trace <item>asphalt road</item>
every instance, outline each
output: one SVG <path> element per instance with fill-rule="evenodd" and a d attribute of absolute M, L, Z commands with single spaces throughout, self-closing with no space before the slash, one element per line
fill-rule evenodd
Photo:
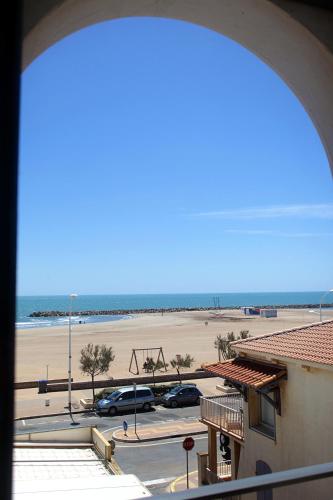
<path fill-rule="evenodd" d="M 153 494 L 159 494 L 170 490 L 170 483 L 179 476 L 186 474 L 186 453 L 183 449 L 182 444 L 184 438 L 176 438 L 167 440 L 143 443 L 141 444 L 117 443 L 115 453 L 116 460 L 125 473 L 134 474 L 140 479 Z M 207 451 L 208 447 L 206 435 L 194 436 L 195 445 L 193 449 L 189 454 L 189 472 L 197 470 L 197 451 Z"/>
<path fill-rule="evenodd" d="M 167 491 L 171 482 L 177 477 L 186 473 L 186 456 L 182 446 L 183 437 L 142 443 L 116 443 L 115 458 L 124 473 L 134 474 L 155 494 Z M 192 420 L 198 418 L 200 413 L 200 406 L 194 406 L 172 409 L 157 405 L 151 412 L 137 412 L 137 425 L 153 424 L 188 419 Z M 75 414 L 74 419 L 82 425 L 96 426 L 104 434 L 107 439 L 111 439 L 113 431 L 122 427 L 124 419 L 130 426 L 134 424 L 135 415 L 132 413 L 122 414 L 111 417 L 107 416 L 100 417 L 95 414 Z M 46 417 L 15 422 L 15 430 L 17 434 L 27 434 L 33 432 L 61 429 L 71 427 L 71 417 L 61 415 L 53 417 Z M 203 435 L 194 436 L 195 442 L 195 447 L 189 454 L 189 471 L 196 470 L 197 466 L 196 451 L 207 451 L 207 437 Z"/>
<path fill-rule="evenodd" d="M 191 406 L 172 409 L 161 406 L 157 406 L 148 412 L 137 411 L 137 425 L 151 424 L 178 420 L 186 418 L 198 418 L 200 414 L 200 406 Z M 124 419 L 126 420 L 129 426 L 134 425 L 135 416 L 133 411 L 120 414 L 114 416 L 100 416 L 88 413 L 84 414 L 73 414 L 73 419 L 83 425 L 87 425 L 96 426 L 104 435 L 109 440 L 113 431 L 122 427 Z M 18 434 L 60 429 L 70 427 L 71 421 L 69 415 L 60 415 L 53 417 L 43 417 L 31 419 L 21 420 L 15 422 L 15 432 Z"/>

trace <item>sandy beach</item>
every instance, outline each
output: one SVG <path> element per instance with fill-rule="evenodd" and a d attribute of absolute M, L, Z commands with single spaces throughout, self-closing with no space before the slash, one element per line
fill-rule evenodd
<path fill-rule="evenodd" d="M 108 375 L 115 378 L 129 376 L 128 371 L 133 348 L 163 347 L 166 363 L 177 354 L 189 354 L 195 358 L 194 369 L 203 363 L 217 361 L 217 351 L 214 347 L 214 341 L 217 335 L 225 335 L 232 330 L 237 336 L 241 330 L 249 330 L 251 337 L 317 322 L 320 316 L 306 309 L 278 309 L 278 318 L 261 318 L 257 316 L 245 316 L 239 310 L 207 311 L 139 314 L 129 319 L 102 323 L 72 325 L 72 371 L 74 380 L 90 380 L 80 372 L 79 365 L 80 351 L 87 343 L 100 344 L 104 343 L 108 346 L 112 346 L 115 354 L 115 359 L 110 368 Z M 16 330 L 16 381 L 38 380 L 46 378 L 46 366 L 48 365 L 48 379 L 67 378 L 68 348 L 68 326 Z M 323 311 L 323 319 L 333 318 L 333 311 Z M 144 359 L 142 352 L 137 359 L 141 370 Z"/>

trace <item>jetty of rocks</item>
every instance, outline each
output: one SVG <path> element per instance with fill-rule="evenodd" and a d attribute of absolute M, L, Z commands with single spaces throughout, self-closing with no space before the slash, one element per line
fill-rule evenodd
<path fill-rule="evenodd" d="M 165 308 L 134 309 L 104 310 L 93 310 L 75 311 L 71 312 L 71 316 L 93 316 L 106 315 L 110 316 L 117 315 L 132 315 L 137 314 L 178 312 L 205 311 L 237 310 L 239 310 L 241 306 L 230 306 L 226 307 L 187 307 Z M 292 309 L 319 308 L 320 304 L 297 304 L 295 305 L 256 305 L 250 306 L 256 308 Z M 49 311 L 37 311 L 33 312 L 28 316 L 33 318 L 48 317 L 62 317 L 69 316 L 69 311 L 62 311 L 53 310 Z M 332 304 L 322 304 L 321 307 L 332 307 Z"/>

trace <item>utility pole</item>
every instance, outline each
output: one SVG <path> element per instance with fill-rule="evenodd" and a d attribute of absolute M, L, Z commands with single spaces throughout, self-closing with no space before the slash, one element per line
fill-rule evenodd
<path fill-rule="evenodd" d="M 77 297 L 77 294 L 72 293 L 69 297 L 70 298 L 69 313 L 69 318 L 68 347 L 68 407 L 71 420 L 72 420 L 71 425 L 79 425 L 79 422 L 75 422 L 72 415 L 72 411 L 71 390 L 71 383 L 72 379 L 71 368 L 71 361 L 72 357 L 71 350 L 71 327 L 72 305 L 72 300 Z"/>

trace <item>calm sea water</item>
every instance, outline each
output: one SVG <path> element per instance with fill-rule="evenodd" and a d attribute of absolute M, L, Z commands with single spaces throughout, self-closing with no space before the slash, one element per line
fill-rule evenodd
<path fill-rule="evenodd" d="M 102 295 L 81 295 L 73 300 L 73 311 L 136 309 L 196 307 L 229 307 L 259 305 L 294 305 L 319 304 L 321 298 L 325 292 L 281 292 L 259 293 L 230 293 L 178 294 Z M 29 318 L 29 314 L 35 311 L 46 311 L 50 310 L 69 311 L 69 296 L 23 296 L 17 298 L 17 314 L 16 321 L 17 328 L 45 327 L 68 324 L 68 318 L 64 317 L 58 318 Z M 103 322 L 113 320 L 127 319 L 131 316 L 85 316 L 81 318 L 77 315 L 72 318 L 73 322 L 85 321 L 87 323 Z M 331 297 L 327 297 L 327 301 L 332 302 L 332 293 Z"/>

